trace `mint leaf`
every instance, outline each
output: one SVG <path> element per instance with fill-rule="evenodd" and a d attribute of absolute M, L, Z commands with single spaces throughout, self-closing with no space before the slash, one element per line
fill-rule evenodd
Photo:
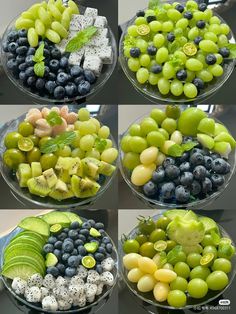
<path fill-rule="evenodd" d="M 175 144 L 171 146 L 170 147 L 168 150 L 168 155 L 174 157 L 178 157 L 182 156 L 183 152 L 183 151 L 182 147 L 178 144 Z"/>
<path fill-rule="evenodd" d="M 167 262 L 172 264 L 172 262 L 174 263 L 178 257 L 179 254 L 182 250 L 182 246 L 180 245 L 176 245 L 178 246 L 175 246 L 172 250 L 168 252 L 167 257 Z"/>
<path fill-rule="evenodd" d="M 199 144 L 196 142 L 188 141 L 190 142 L 185 143 L 181 145 L 183 152 L 185 151 L 189 151 L 190 150 Z"/>
<path fill-rule="evenodd" d="M 149 0 L 148 7 L 148 9 L 152 9 L 153 10 L 159 7 L 160 5 L 160 0 Z"/>
<path fill-rule="evenodd" d="M 76 36 L 72 38 L 69 42 L 66 47 L 66 52 L 74 52 L 78 51 L 82 47 L 91 40 L 91 38 L 95 35 L 97 31 L 97 27 L 93 26 L 91 26 L 82 30 L 76 34 Z"/>
<path fill-rule="evenodd" d="M 51 111 L 46 118 L 46 119 L 50 126 L 61 125 L 63 121 L 62 120 L 61 116 L 55 111 Z"/>
<path fill-rule="evenodd" d="M 105 139 L 101 139 L 97 138 L 95 140 L 95 149 L 99 151 L 100 153 L 103 152 L 103 151 L 106 147 L 107 143 Z"/>
<path fill-rule="evenodd" d="M 43 77 L 45 72 L 45 65 L 44 61 L 43 61 L 36 63 L 34 66 L 34 71 L 35 75 L 39 77 Z"/>
<path fill-rule="evenodd" d="M 236 58 L 236 43 L 229 43 L 227 46 L 227 47 L 230 51 L 230 57 L 232 58 Z"/>
<path fill-rule="evenodd" d="M 73 142 L 76 137 L 76 133 L 73 131 L 67 131 L 46 142 L 40 149 L 41 152 L 45 154 L 50 153 L 52 153 L 56 151 L 61 147 L 64 147 L 65 145 L 69 145 Z"/>
<path fill-rule="evenodd" d="M 45 59 L 44 54 L 44 49 L 45 45 L 43 42 L 36 51 L 34 56 L 33 57 L 33 61 L 37 63 L 43 61 Z"/>

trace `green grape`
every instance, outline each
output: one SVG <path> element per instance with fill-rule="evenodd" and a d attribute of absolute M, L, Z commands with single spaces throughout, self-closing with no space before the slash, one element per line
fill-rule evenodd
<path fill-rule="evenodd" d="M 145 136 L 150 132 L 152 131 L 156 131 L 158 130 L 158 126 L 155 120 L 149 117 L 147 117 L 142 120 L 140 124 L 141 132 L 142 135 Z"/>
<path fill-rule="evenodd" d="M 148 79 L 149 75 L 149 73 L 147 69 L 145 68 L 140 68 L 137 72 L 136 74 L 136 78 L 139 83 L 142 84 L 146 83 Z"/>
<path fill-rule="evenodd" d="M 126 58 L 130 58 L 131 57 L 130 54 L 130 48 L 128 47 L 124 47 L 124 55 Z"/>
<path fill-rule="evenodd" d="M 29 45 L 32 47 L 37 47 L 38 45 L 39 37 L 38 39 L 38 34 L 37 34 L 35 29 L 34 28 L 30 28 L 28 31 L 27 37 L 28 39 Z"/>
<path fill-rule="evenodd" d="M 166 11 L 167 10 L 173 7 L 172 6 L 170 3 L 163 3 L 163 7 Z"/>
<path fill-rule="evenodd" d="M 210 40 L 216 43 L 218 39 L 218 37 L 212 32 L 206 32 L 204 35 L 204 39 L 209 40 Z"/>
<path fill-rule="evenodd" d="M 40 20 L 42 21 L 44 25 L 49 26 L 51 24 L 52 20 L 50 14 L 42 7 L 40 7 L 38 11 L 38 15 Z"/>
<path fill-rule="evenodd" d="M 180 290 L 173 290 L 168 293 L 168 295 L 167 300 L 169 305 L 177 308 L 182 307 L 184 307 L 186 304 L 187 298 L 184 292 Z"/>
<path fill-rule="evenodd" d="M 70 25 L 71 17 L 71 15 L 70 8 L 66 8 L 62 15 L 61 24 L 68 30 Z"/>
<path fill-rule="evenodd" d="M 127 169 L 132 170 L 137 166 L 140 164 L 140 159 L 139 154 L 133 152 L 129 152 L 125 154 L 123 158 L 123 164 Z"/>
<path fill-rule="evenodd" d="M 167 12 L 167 16 L 168 16 L 170 20 L 175 21 L 175 22 L 182 18 L 182 15 L 178 10 L 174 9 L 169 9 Z"/>
<path fill-rule="evenodd" d="M 55 4 L 56 6 L 60 11 L 60 12 L 64 12 L 65 8 L 67 8 L 63 5 L 63 1 L 61 0 L 56 0 Z"/>
<path fill-rule="evenodd" d="M 192 27 L 188 33 L 188 37 L 190 40 L 194 40 L 196 36 L 197 37 L 199 34 L 199 29 L 197 27 L 193 27 L 193 29 Z"/>
<path fill-rule="evenodd" d="M 59 35 L 53 30 L 51 29 L 47 29 L 46 34 L 45 34 L 47 39 L 48 39 L 52 42 L 56 44 L 60 43 L 61 40 Z"/>
<path fill-rule="evenodd" d="M 132 137 L 129 135 L 124 136 L 121 140 L 120 145 L 120 146 L 122 150 L 122 151 L 126 153 L 131 151 L 130 142 L 130 141 Z"/>
<path fill-rule="evenodd" d="M 221 20 L 216 16 L 214 16 L 210 18 L 209 23 L 212 24 L 216 24 L 220 25 L 221 24 Z"/>
<path fill-rule="evenodd" d="M 113 148 L 107 148 L 109 149 L 105 149 L 102 153 L 101 156 L 101 160 L 103 161 L 111 164 L 117 159 L 118 153 L 117 149 Z"/>
<path fill-rule="evenodd" d="M 98 135 L 100 138 L 107 139 L 110 135 L 110 130 L 108 126 L 103 126 L 99 129 L 98 134 Z"/>
<path fill-rule="evenodd" d="M 196 86 L 194 84 L 190 83 L 185 83 L 184 86 L 184 93 L 186 97 L 190 98 L 194 98 L 196 97 L 198 92 Z"/>
<path fill-rule="evenodd" d="M 183 92 L 183 85 L 179 80 L 175 79 L 171 82 L 170 88 L 171 92 L 174 96 L 180 96 Z"/>
<path fill-rule="evenodd" d="M 129 129 L 129 134 L 132 136 L 141 136 L 141 128 L 139 124 L 133 124 Z"/>
<path fill-rule="evenodd" d="M 187 288 L 188 283 L 186 279 L 179 276 L 177 276 L 177 278 L 173 281 L 170 283 L 170 289 L 173 290 L 179 290 L 184 292 L 188 289 Z"/>
<path fill-rule="evenodd" d="M 211 9 L 206 9 L 204 12 L 204 19 L 207 21 L 209 21 L 213 14 Z"/>
<path fill-rule="evenodd" d="M 85 151 L 89 151 L 93 148 L 95 141 L 94 137 L 92 135 L 88 134 L 89 135 L 86 135 L 82 137 L 81 136 L 80 143 L 80 148 Z"/>
<path fill-rule="evenodd" d="M 231 267 L 231 262 L 228 260 L 224 258 L 217 258 L 214 262 L 212 266 L 212 270 L 215 271 L 220 270 L 224 272 L 225 273 L 230 273 L 232 266 Z"/>
<path fill-rule="evenodd" d="M 218 270 L 219 271 L 214 271 L 207 277 L 206 282 L 210 290 L 216 291 L 219 290 L 223 290 L 228 284 L 229 280 L 226 274 L 222 271 Z"/>
<path fill-rule="evenodd" d="M 71 157 L 80 157 L 78 158 L 83 159 L 85 157 L 85 153 L 81 148 L 77 147 L 78 148 L 73 149 L 71 155 Z M 86 157 L 88 157 L 87 155 Z M 90 157 L 92 157 L 91 155 Z"/>
<path fill-rule="evenodd" d="M 200 49 L 201 49 L 206 52 L 210 52 L 214 53 L 218 52 L 218 47 L 213 41 L 209 40 L 202 40 L 199 44 Z"/>
<path fill-rule="evenodd" d="M 196 2 L 192 0 L 188 0 L 186 3 L 186 8 L 189 9 L 193 10 L 193 9 L 197 10 L 198 9 L 198 5 L 197 2 Z"/>
<path fill-rule="evenodd" d="M 162 72 L 162 73 L 164 77 L 164 78 L 169 79 L 173 78 L 175 75 L 175 70 L 171 63 L 167 62 L 166 62 L 163 67 Z"/>
<path fill-rule="evenodd" d="M 80 108 L 82 109 L 79 109 L 78 114 L 78 119 L 81 121 L 88 121 L 90 118 L 90 111 L 89 113 L 88 109 L 84 108 Z M 99 124 L 99 129 L 100 127 L 100 122 Z"/>
<path fill-rule="evenodd" d="M 216 33 L 214 34 L 218 35 L 222 32 L 221 31 L 220 25 L 216 24 L 213 24 L 209 26 L 208 30 L 211 32 Z"/>
<path fill-rule="evenodd" d="M 208 68 L 208 70 L 214 75 L 212 76 L 218 77 L 222 75 L 223 75 L 223 68 L 222 66 L 218 64 L 213 64 L 215 65 L 210 65 Z"/>
<path fill-rule="evenodd" d="M 203 247 L 210 246 L 214 246 L 214 242 L 213 237 L 209 234 L 205 234 L 205 235 L 201 243 L 201 244 Z"/>
<path fill-rule="evenodd" d="M 150 114 L 150 117 L 154 119 L 158 125 L 161 125 L 162 121 L 166 118 L 166 115 L 164 111 L 160 109 L 156 108 L 152 109 L 152 110 Z"/>
<path fill-rule="evenodd" d="M 180 28 L 175 28 L 174 33 L 175 36 L 179 38 L 181 36 L 183 36 L 183 30 Z M 175 41 L 171 44 L 173 44 L 177 41 Z"/>
<path fill-rule="evenodd" d="M 128 27 L 127 31 L 130 36 L 137 37 L 138 36 L 137 27 L 136 25 L 132 25 Z"/>
<path fill-rule="evenodd" d="M 59 21 L 61 21 L 62 17 L 62 15 L 60 11 L 57 7 L 57 6 L 52 4 L 48 6 L 49 11 L 54 18 Z"/>
<path fill-rule="evenodd" d="M 165 36 L 164 38 L 163 34 L 156 34 L 153 38 L 153 43 L 156 48 L 159 48 L 163 46 L 165 42 Z"/>
<path fill-rule="evenodd" d="M 205 17 L 204 12 L 199 11 L 195 11 L 193 14 L 193 16 L 195 20 L 196 21 L 203 20 Z"/>
<path fill-rule="evenodd" d="M 147 49 L 148 45 L 148 44 L 145 40 L 141 39 L 138 39 L 136 43 L 137 48 L 139 48 L 142 53 L 145 53 Z"/>
<path fill-rule="evenodd" d="M 190 273 L 190 269 L 188 265 L 184 262 L 179 262 L 175 264 L 174 269 L 174 270 L 177 275 L 186 279 L 188 278 Z"/>
<path fill-rule="evenodd" d="M 199 278 L 205 280 L 209 276 L 210 272 L 209 268 L 202 266 L 197 266 L 193 268 L 190 273 L 190 279 Z"/>
<path fill-rule="evenodd" d="M 80 135 L 94 134 L 96 131 L 96 127 L 92 121 L 88 120 L 89 121 L 84 121 L 79 123 L 78 129 L 80 133 Z"/>
<path fill-rule="evenodd" d="M 203 68 L 203 64 L 198 60 L 194 58 L 189 58 L 186 63 L 185 65 L 188 70 L 193 71 L 201 71 Z"/>
<path fill-rule="evenodd" d="M 189 22 L 186 18 L 182 18 L 178 20 L 175 26 L 176 26 L 176 28 L 186 29 L 189 23 Z"/>
<path fill-rule="evenodd" d="M 195 77 L 195 73 L 189 70 L 187 70 L 187 75 L 186 82 L 192 82 Z"/>
<path fill-rule="evenodd" d="M 186 37 L 182 36 L 178 38 L 179 44 L 183 47 L 188 41 Z M 179 52 L 181 52 L 180 50 Z"/>
<path fill-rule="evenodd" d="M 165 32 L 170 32 L 174 29 L 174 25 L 172 21 L 165 21 L 167 22 L 163 22 L 162 27 L 162 31 Z"/>
<path fill-rule="evenodd" d="M 163 134 L 157 131 L 152 131 L 147 134 L 147 141 L 150 146 L 161 147 L 163 146 L 165 142 L 165 138 Z"/>
<path fill-rule="evenodd" d="M 217 251 L 216 247 L 212 245 L 207 245 L 209 246 L 204 247 L 202 254 L 203 255 L 207 254 L 208 253 L 213 253 L 216 259 L 217 255 Z"/>
<path fill-rule="evenodd" d="M 28 9 L 28 13 L 29 12 L 33 15 L 34 19 L 37 19 L 39 17 L 38 13 L 40 6 L 41 8 L 41 3 L 37 3 L 33 5 Z"/>
<path fill-rule="evenodd" d="M 140 26 L 138 25 L 147 24 L 147 22 L 146 18 L 142 17 L 137 17 L 135 20 L 135 25 Z"/>
<path fill-rule="evenodd" d="M 35 29 L 38 35 L 42 36 L 43 34 L 44 36 L 45 30 L 46 30 L 44 25 L 42 21 L 39 19 L 38 18 L 35 22 Z"/>
<path fill-rule="evenodd" d="M 146 139 L 143 138 L 138 136 L 133 136 L 135 137 L 131 137 L 129 141 L 129 145 L 132 152 L 136 153 L 140 153 L 148 147 Z"/>
<path fill-rule="evenodd" d="M 171 221 L 168 217 L 162 216 L 156 221 L 156 227 L 158 228 L 162 228 L 160 229 L 166 230 L 166 229 L 168 225 Z"/>
<path fill-rule="evenodd" d="M 59 156 L 64 157 L 70 157 L 71 155 L 71 150 L 70 146 L 66 145 L 62 148 L 58 149 L 55 153 L 55 155 L 59 157 Z"/>
<path fill-rule="evenodd" d="M 229 26 L 227 24 L 223 23 L 220 25 L 221 32 L 222 34 L 227 35 L 229 34 L 230 30 Z"/>
<path fill-rule="evenodd" d="M 149 73 L 149 79 L 148 77 L 149 84 L 153 85 L 157 85 L 158 81 L 160 77 L 160 75 L 159 74 Z"/>
<path fill-rule="evenodd" d="M 111 148 L 113 145 L 113 143 L 111 139 L 106 139 L 106 147 L 104 148 L 108 149 L 106 148 Z"/>
<path fill-rule="evenodd" d="M 139 59 L 135 58 L 130 58 L 128 61 L 128 65 L 129 69 L 133 72 L 137 72 L 140 68 L 141 65 L 140 64 Z"/>
<path fill-rule="evenodd" d="M 32 150 L 26 153 L 26 158 L 28 162 L 29 163 L 31 164 L 33 162 L 38 162 L 40 161 L 41 153 L 39 148 L 35 147 Z"/>
<path fill-rule="evenodd" d="M 169 93 L 170 89 L 170 84 L 168 80 L 164 78 L 160 78 L 160 80 L 158 82 L 158 88 L 161 94 L 166 95 Z"/>
<path fill-rule="evenodd" d="M 229 42 L 228 43 L 228 39 L 226 35 L 221 34 L 221 35 L 218 36 L 218 41 L 217 43 L 220 48 L 227 46 Z"/>
<path fill-rule="evenodd" d="M 93 148 L 92 149 L 92 150 L 86 152 L 85 157 L 90 157 L 94 158 L 98 160 L 100 160 L 100 155 L 99 151 Z"/>
<path fill-rule="evenodd" d="M 150 63 L 151 60 L 149 55 L 147 54 L 142 54 L 139 59 L 140 63 L 140 65 L 144 67 L 148 67 Z"/>
<path fill-rule="evenodd" d="M 95 125 L 96 129 L 96 132 L 97 134 L 101 126 L 100 122 L 95 118 L 91 117 L 93 118 L 90 118 L 90 122 L 91 122 Z M 90 113 L 89 114 L 90 116 Z"/>
<path fill-rule="evenodd" d="M 202 298 L 206 295 L 208 291 L 208 287 L 207 283 L 203 280 L 199 278 L 194 278 L 196 279 L 192 279 L 188 284 L 188 286 L 187 288 L 188 292 L 192 298 L 198 298 L 196 299 Z"/>
<path fill-rule="evenodd" d="M 151 9 L 147 9 L 145 12 L 145 18 L 148 16 L 155 16 L 155 11 Z"/>
<path fill-rule="evenodd" d="M 32 13 L 28 11 L 25 11 L 21 13 L 21 17 L 25 19 L 34 20 L 34 17 Z"/>
<path fill-rule="evenodd" d="M 74 1 L 70 0 L 68 2 L 68 6 L 72 9 L 72 13 L 75 14 L 79 14 L 79 10 L 77 5 Z"/>
<path fill-rule="evenodd" d="M 161 127 L 165 130 L 170 134 L 171 134 L 175 131 L 177 127 L 177 123 L 176 120 L 175 120 L 171 118 L 167 118 L 162 122 Z"/>
<path fill-rule="evenodd" d="M 205 61 L 205 57 L 202 53 L 198 53 L 196 57 L 196 59 L 202 63 L 205 68 L 207 65 Z"/>
<path fill-rule="evenodd" d="M 52 30 L 53 30 L 59 34 L 61 38 L 66 38 L 68 37 L 68 33 L 66 29 L 63 26 L 63 25 L 56 21 L 54 21 L 51 25 Z"/>
<path fill-rule="evenodd" d="M 20 17 L 20 18 L 17 19 L 15 23 L 15 26 L 17 30 L 22 29 L 28 29 L 34 27 L 34 22 L 33 20 Z"/>
<path fill-rule="evenodd" d="M 188 265 L 192 268 L 196 267 L 200 265 L 200 260 L 202 256 L 198 253 L 190 253 L 189 255 L 188 253 L 187 259 L 186 261 Z"/>
<path fill-rule="evenodd" d="M 156 33 L 160 31 L 162 31 L 162 25 L 158 20 L 157 22 L 156 20 L 151 22 L 150 21 L 149 26 L 152 32 Z"/>
<path fill-rule="evenodd" d="M 204 81 L 202 82 L 208 82 L 212 81 L 213 77 L 212 73 L 209 71 L 207 70 L 209 69 L 204 69 L 200 71 L 198 71 L 196 76 L 201 79 Z"/>
<path fill-rule="evenodd" d="M 168 49 L 166 47 L 162 47 L 159 49 L 158 50 L 156 54 L 156 59 L 157 63 L 161 64 L 168 60 Z"/>
<path fill-rule="evenodd" d="M 42 155 L 40 159 L 40 163 L 42 167 L 43 171 L 48 170 L 46 169 L 54 168 L 57 162 L 58 158 L 55 154 L 51 153 L 46 154 Z"/>
<path fill-rule="evenodd" d="M 183 63 L 184 65 L 186 63 L 187 59 L 186 55 L 181 51 L 177 50 L 179 51 L 175 51 L 174 54 L 174 56 L 180 59 Z"/>

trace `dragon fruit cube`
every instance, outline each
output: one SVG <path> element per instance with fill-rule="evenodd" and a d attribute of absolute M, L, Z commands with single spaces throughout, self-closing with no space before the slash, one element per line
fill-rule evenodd
<path fill-rule="evenodd" d="M 104 65 L 105 64 L 112 64 L 113 60 L 113 52 L 111 47 L 109 46 L 107 47 L 101 47 L 98 55 L 101 59 Z"/>
<path fill-rule="evenodd" d="M 98 15 L 98 10 L 95 8 L 93 8 L 87 7 L 84 13 L 84 16 L 88 17 L 92 17 L 93 19 L 94 21 Z"/>
<path fill-rule="evenodd" d="M 83 29 L 83 26 L 85 17 L 83 15 L 73 14 L 71 19 L 70 26 L 70 31 L 77 31 L 77 32 Z"/>
<path fill-rule="evenodd" d="M 84 55 L 84 50 L 85 52 L 84 48 L 80 49 L 79 51 L 71 53 L 69 59 L 69 64 L 74 65 L 80 65 L 81 62 Z"/>
<path fill-rule="evenodd" d="M 88 27 L 93 25 L 94 19 L 92 17 L 88 16 L 84 16 L 83 22 L 82 25 L 83 29 L 87 28 Z"/>
<path fill-rule="evenodd" d="M 100 76 L 103 64 L 101 59 L 97 56 L 85 56 L 84 62 L 83 66 L 84 70 L 91 70 L 97 77 Z"/>
<path fill-rule="evenodd" d="M 94 23 L 94 26 L 101 28 L 105 28 L 107 25 L 107 20 L 105 16 L 97 16 Z"/>

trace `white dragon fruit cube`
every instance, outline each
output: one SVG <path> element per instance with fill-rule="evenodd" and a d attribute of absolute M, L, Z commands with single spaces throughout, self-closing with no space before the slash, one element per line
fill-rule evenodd
<path fill-rule="evenodd" d="M 88 27 L 93 25 L 94 21 L 94 19 L 93 18 L 88 16 L 84 16 L 83 22 L 82 25 L 83 30 L 84 29 Z"/>
<path fill-rule="evenodd" d="M 75 65 L 80 65 L 83 57 L 84 55 L 85 49 L 83 48 L 82 47 L 79 51 L 71 53 L 68 61 L 70 63 L 68 64 Z"/>
<path fill-rule="evenodd" d="M 62 40 L 60 43 L 55 45 L 57 49 L 58 48 L 62 54 L 63 52 L 64 54 L 67 45 L 70 40 L 76 36 L 76 33 L 77 32 L 74 31 L 70 32 L 70 33 L 67 38 Z"/>
<path fill-rule="evenodd" d="M 69 29 L 71 30 L 69 31 L 79 31 L 83 29 L 84 21 L 85 17 L 83 15 L 73 14 L 71 20 Z"/>
<path fill-rule="evenodd" d="M 84 16 L 92 17 L 93 19 L 94 21 L 98 15 L 98 10 L 95 8 L 87 7 L 84 13 Z"/>
<path fill-rule="evenodd" d="M 94 26 L 101 28 L 105 28 L 106 27 L 108 23 L 107 24 L 107 20 L 105 16 L 97 16 L 94 23 Z"/>
<path fill-rule="evenodd" d="M 104 38 L 108 37 L 108 28 L 100 28 L 97 30 L 97 34 L 102 38 Z"/>
<path fill-rule="evenodd" d="M 97 77 L 100 76 L 103 64 L 101 59 L 97 56 L 85 56 L 84 62 L 83 66 L 84 70 L 91 70 Z"/>
<path fill-rule="evenodd" d="M 107 46 L 109 47 L 101 47 L 99 52 L 98 55 L 101 59 L 104 65 L 105 64 L 112 64 L 113 60 L 113 52 L 111 46 Z"/>
<path fill-rule="evenodd" d="M 90 46 L 97 46 L 99 47 L 104 46 L 102 47 L 108 46 L 109 42 L 109 39 L 106 37 L 101 37 L 100 35 L 98 36 L 94 36 L 89 43 Z"/>

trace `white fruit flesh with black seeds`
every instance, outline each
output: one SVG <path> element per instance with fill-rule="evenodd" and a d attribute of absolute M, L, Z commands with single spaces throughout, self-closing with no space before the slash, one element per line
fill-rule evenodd
<path fill-rule="evenodd" d="M 33 274 L 27 281 L 27 286 L 30 287 L 36 286 L 40 288 L 42 286 L 43 282 L 43 277 L 39 274 Z"/>
<path fill-rule="evenodd" d="M 114 283 L 114 277 L 112 273 L 108 271 L 105 272 L 100 275 L 100 279 L 102 283 L 103 282 L 105 285 L 112 286 Z"/>
<path fill-rule="evenodd" d="M 24 295 L 27 301 L 31 303 L 35 303 L 40 302 L 41 298 L 41 291 L 39 287 L 35 286 L 31 287 L 26 288 L 25 293 Z"/>
<path fill-rule="evenodd" d="M 54 277 L 50 274 L 48 274 L 44 277 L 43 282 L 43 286 L 49 289 L 53 289 L 55 285 L 55 281 Z"/>
<path fill-rule="evenodd" d="M 19 295 L 23 295 L 24 294 L 27 287 L 27 282 L 24 280 L 18 277 L 17 277 L 13 279 L 12 284 L 12 288 L 15 292 L 15 293 Z"/>
<path fill-rule="evenodd" d="M 42 303 L 42 308 L 45 310 L 50 311 L 54 311 L 54 312 L 58 310 L 58 303 L 55 297 L 53 296 L 45 296 L 47 297 L 43 298 Z"/>

